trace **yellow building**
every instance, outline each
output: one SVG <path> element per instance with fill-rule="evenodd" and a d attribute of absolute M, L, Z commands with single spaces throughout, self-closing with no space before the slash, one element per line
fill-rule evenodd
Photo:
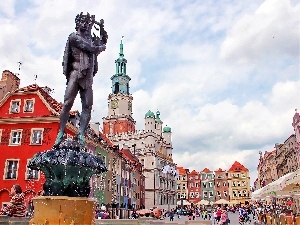
<path fill-rule="evenodd" d="M 182 200 L 187 200 L 188 198 L 188 183 L 187 176 L 188 170 L 183 168 L 184 167 L 178 167 L 176 168 L 179 173 L 179 176 L 177 178 L 177 204 L 178 206 L 178 202 L 180 206 Z"/>
<path fill-rule="evenodd" d="M 250 181 L 249 170 L 243 166 L 243 165 L 236 161 L 234 163 L 228 171 L 228 172 L 229 194 L 231 203 L 233 201 L 237 202 L 241 204 L 245 204 L 245 203 L 250 201 Z"/>

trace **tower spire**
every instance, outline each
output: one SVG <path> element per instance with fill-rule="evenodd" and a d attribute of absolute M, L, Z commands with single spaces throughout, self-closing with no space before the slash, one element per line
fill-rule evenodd
<path fill-rule="evenodd" d="M 120 46 L 120 51 L 119 56 L 120 56 L 124 57 L 123 50 L 123 45 L 122 41 L 124 37 L 125 36 L 122 36 Z"/>

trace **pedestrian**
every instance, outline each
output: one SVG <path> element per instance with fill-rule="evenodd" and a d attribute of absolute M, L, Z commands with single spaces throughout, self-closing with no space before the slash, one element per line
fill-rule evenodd
<path fill-rule="evenodd" d="M 213 214 L 214 219 L 214 223 L 215 225 L 218 221 L 217 220 L 217 209 L 214 209 Z"/>
<path fill-rule="evenodd" d="M 221 225 L 228 225 L 228 217 L 226 211 L 227 210 L 223 210 L 221 213 L 221 215 L 219 223 Z"/>
<path fill-rule="evenodd" d="M 188 219 L 191 220 L 193 216 L 193 214 L 191 210 L 188 212 Z"/>
<path fill-rule="evenodd" d="M 15 217 L 25 217 L 26 215 L 25 196 L 25 195 L 22 191 L 22 189 L 20 185 L 16 184 L 12 186 L 10 194 L 11 198 L 11 201 L 4 207 L 0 210 L 0 215 L 3 215 Z"/>
<path fill-rule="evenodd" d="M 171 209 L 169 213 L 170 221 L 174 221 L 174 211 L 172 210 Z"/>
<path fill-rule="evenodd" d="M 216 221 L 219 222 L 221 217 L 222 212 L 219 206 L 217 209 L 216 215 L 217 215 Z"/>
<path fill-rule="evenodd" d="M 203 219 L 206 220 L 207 218 L 207 210 L 205 208 L 203 211 Z"/>
<path fill-rule="evenodd" d="M 181 209 L 179 208 L 177 210 L 177 214 L 179 220 L 181 217 Z"/>

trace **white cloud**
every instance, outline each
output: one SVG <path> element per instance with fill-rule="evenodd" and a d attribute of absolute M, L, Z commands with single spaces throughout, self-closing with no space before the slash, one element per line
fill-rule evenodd
<path fill-rule="evenodd" d="M 9 17 L 13 16 L 15 12 L 14 9 L 15 0 L 5 0 L 7 1 L 2 1 L 0 7 L 0 15 L 3 14 L 5 15 L 3 16 L 7 16 Z"/>
<path fill-rule="evenodd" d="M 294 57 L 299 55 L 299 24 L 300 4 L 293 7 L 289 0 L 267 0 L 252 14 L 247 14 L 236 23 L 229 32 L 221 47 L 221 57 L 225 59 L 233 59 L 239 62 L 257 62 L 262 58 L 269 57 L 290 56 Z"/>

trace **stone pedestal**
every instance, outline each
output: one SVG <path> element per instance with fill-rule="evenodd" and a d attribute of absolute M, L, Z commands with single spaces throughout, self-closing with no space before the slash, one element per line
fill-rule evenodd
<path fill-rule="evenodd" d="M 81 197 L 52 196 L 44 196 L 40 197 L 33 198 L 34 210 L 34 217 L 30 221 L 29 225 L 94 225 L 95 223 L 94 217 L 95 207 L 95 201 L 87 198 Z"/>

